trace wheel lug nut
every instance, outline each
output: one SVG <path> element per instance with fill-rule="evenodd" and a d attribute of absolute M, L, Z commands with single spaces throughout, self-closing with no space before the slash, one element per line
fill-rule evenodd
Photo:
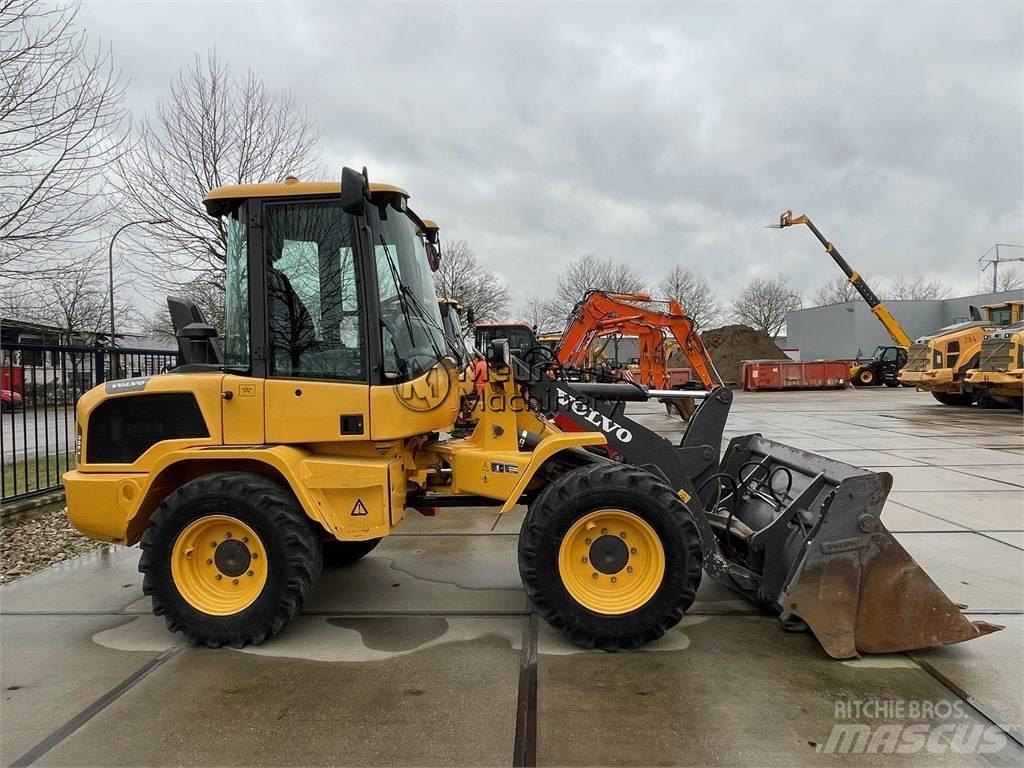
<path fill-rule="evenodd" d="M 627 566 L 627 568 L 626 569 L 628 573 L 632 573 L 633 571 L 633 570 L 632 566 Z"/>
<path fill-rule="evenodd" d="M 254 574 L 255 573 L 251 570 L 250 569 L 247 573 L 247 576 L 252 577 Z"/>
<path fill-rule="evenodd" d="M 242 540 L 243 543 L 248 543 L 248 537 L 243 537 Z"/>
<path fill-rule="evenodd" d="M 607 534 L 608 530 L 607 528 L 602 528 L 601 533 L 603 534 Z"/>
<path fill-rule="evenodd" d="M 255 559 L 258 557 L 258 553 L 255 553 L 255 552 L 251 554 L 251 558 L 254 559 Z"/>
<path fill-rule="evenodd" d="M 218 573 L 218 574 L 215 575 L 215 580 L 219 580 L 218 581 L 222 579 L 222 575 Z"/>
<path fill-rule="evenodd" d="M 619 533 L 620 538 L 625 539 L 626 537 L 626 531 L 625 533 L 624 531 Z"/>
<path fill-rule="evenodd" d="M 216 548 L 217 546 L 217 542 L 213 541 L 214 542 L 210 542 L 210 547 L 212 548 Z"/>
<path fill-rule="evenodd" d="M 232 580 L 232 584 L 236 586 L 239 582 L 240 581 L 236 578 Z"/>
<path fill-rule="evenodd" d="M 634 547 L 629 549 L 631 554 L 635 554 L 637 553 L 637 549 Z"/>
<path fill-rule="evenodd" d="M 582 563 L 586 563 L 588 562 L 588 558 L 586 557 L 582 557 L 581 559 Z"/>
<path fill-rule="evenodd" d="M 205 564 L 207 565 L 211 565 L 213 564 L 213 560 L 211 559 L 207 559 Z"/>
<path fill-rule="evenodd" d="M 598 577 L 598 573 L 597 572 L 593 572 L 592 574 L 592 578 L 595 579 L 599 578 Z"/>
<path fill-rule="evenodd" d="M 614 583 L 618 582 L 617 581 L 617 577 L 613 576 L 611 578 L 611 582 Z"/>
<path fill-rule="evenodd" d="M 224 536 L 226 540 L 227 539 L 231 539 L 232 537 L 232 535 L 230 531 L 228 532 L 226 532 Z"/>
<path fill-rule="evenodd" d="M 590 538 L 586 538 L 585 540 L 585 544 L 590 545 L 592 542 Z"/>

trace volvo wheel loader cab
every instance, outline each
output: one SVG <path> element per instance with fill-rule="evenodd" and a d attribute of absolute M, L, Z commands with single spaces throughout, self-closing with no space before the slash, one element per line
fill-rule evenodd
<path fill-rule="evenodd" d="M 942 405 L 969 406 L 976 400 L 976 394 L 967 378 L 968 371 L 978 367 L 983 339 L 1000 327 L 1021 321 L 1024 301 L 1011 301 L 998 304 L 986 305 L 975 315 L 976 319 L 942 328 L 933 333 L 916 339 L 909 349 L 907 364 L 898 377 L 902 383 L 930 392 Z"/>
<path fill-rule="evenodd" d="M 982 341 L 978 367 L 968 372 L 966 381 L 978 395 L 979 404 L 984 405 L 991 401 L 999 402 L 1004 400 L 1020 409 L 1024 403 L 1024 323 L 1020 322 L 988 332 Z"/>
<path fill-rule="evenodd" d="M 736 437 L 722 456 L 722 439 L 733 395 L 719 387 L 698 406 L 681 441 L 672 443 L 625 415 L 625 403 L 649 399 L 653 393 L 630 384 L 571 383 L 511 355 L 507 338 L 490 341 L 487 385 L 463 438 L 450 437 L 462 404 L 464 378 L 448 352 L 428 265 L 435 262 L 405 192 L 346 169 L 341 182 L 289 182 L 217 188 L 206 196 L 207 211 L 223 220 L 228 235 L 225 332 L 221 351 L 213 349 L 211 330 L 191 307 L 171 299 L 184 364 L 166 375 L 106 382 L 78 401 L 76 469 L 65 476 L 69 518 L 83 533 L 107 541 L 141 545 L 140 569 L 155 612 L 195 644 L 240 646 L 272 637 L 300 612 L 326 562 L 345 565 L 365 556 L 413 510 L 441 506 L 492 506 L 500 516 L 519 503 L 528 504 L 518 546 L 518 565 L 527 595 L 539 613 L 568 638 L 586 647 L 630 648 L 660 637 L 693 602 L 702 572 L 790 622 L 801 618 L 834 657 L 960 642 L 997 628 L 967 621 L 885 529 L 879 518 L 892 478 L 793 449 L 755 435 Z M 555 427 L 556 416 L 571 422 L 572 432 Z"/>

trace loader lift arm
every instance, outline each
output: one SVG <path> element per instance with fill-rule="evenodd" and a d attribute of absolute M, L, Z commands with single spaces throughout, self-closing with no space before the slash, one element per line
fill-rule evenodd
<path fill-rule="evenodd" d="M 565 331 L 555 351 L 555 362 L 565 367 L 579 367 L 585 364 L 588 351 L 596 339 L 618 334 L 638 335 L 640 350 L 640 382 L 646 386 L 658 389 L 668 387 L 668 376 L 664 346 L 666 331 L 672 335 L 705 388 L 709 390 L 722 386 L 722 382 L 706 349 L 700 339 L 695 325 L 676 300 L 661 301 L 668 307 L 663 311 L 640 307 L 635 303 L 652 303 L 651 296 L 641 293 L 621 294 L 592 290 L 574 308 L 567 322 Z"/>
<path fill-rule="evenodd" d="M 804 215 L 793 217 L 791 209 L 780 215 L 779 225 L 768 225 L 772 228 L 782 228 L 803 224 L 807 226 L 844 273 L 851 284 L 865 301 L 886 330 L 895 345 L 908 349 L 911 344 L 911 339 L 886 306 L 866 283 L 860 274 L 853 269 L 833 244 L 827 240 L 808 217 Z"/>

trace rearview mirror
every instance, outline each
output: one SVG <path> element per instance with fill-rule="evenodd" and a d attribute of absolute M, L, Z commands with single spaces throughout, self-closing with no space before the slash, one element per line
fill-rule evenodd
<path fill-rule="evenodd" d="M 434 244 L 428 241 L 425 245 L 425 247 L 428 264 L 432 272 L 438 271 L 441 259 L 439 251 Z"/>
<path fill-rule="evenodd" d="M 508 339 L 496 339 L 491 341 L 487 360 L 489 367 L 499 370 L 503 370 L 508 368 L 511 362 L 511 353 Z"/>
<path fill-rule="evenodd" d="M 356 216 L 363 215 L 366 203 L 369 197 L 369 187 L 365 167 L 363 173 L 344 166 L 342 173 L 341 188 L 340 192 L 342 209 L 347 213 Z"/>

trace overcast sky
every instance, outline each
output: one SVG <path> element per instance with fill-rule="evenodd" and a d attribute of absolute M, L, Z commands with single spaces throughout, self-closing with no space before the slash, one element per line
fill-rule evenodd
<path fill-rule="evenodd" d="M 273 87 L 290 88 L 322 126 L 324 158 L 330 168 L 368 165 L 372 180 L 394 182 L 410 190 L 414 210 L 441 223 L 443 237 L 468 240 L 484 263 L 510 283 L 516 302 L 547 295 L 562 264 L 587 251 L 631 262 L 654 284 L 675 263 L 704 273 L 729 299 L 748 278 L 780 272 L 805 293 L 840 274 L 807 230 L 764 230 L 786 208 L 808 213 L 859 270 L 878 282 L 924 271 L 967 293 L 978 287 L 977 258 L 995 243 L 1024 243 L 1024 3 L 790 3 L 541 4 L 141 3 L 86 1 L 80 19 L 93 36 L 109 42 L 130 80 L 129 103 L 138 114 L 152 108 L 177 70 L 212 47 L 238 71 L 251 68 Z"/>

